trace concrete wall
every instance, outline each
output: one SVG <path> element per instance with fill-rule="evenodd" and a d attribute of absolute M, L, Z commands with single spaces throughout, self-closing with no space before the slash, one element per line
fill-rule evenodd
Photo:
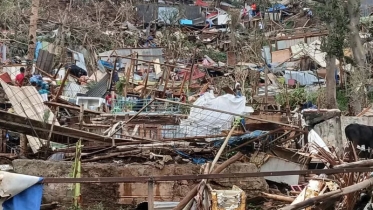
<path fill-rule="evenodd" d="M 328 145 L 332 146 L 336 146 L 338 141 L 336 139 L 335 134 L 335 130 L 337 126 L 336 117 L 318 124 L 314 127 L 314 129 L 320 136 L 325 142 Z M 342 140 L 343 144 L 347 144 L 347 141 L 344 130 L 346 126 L 353 123 L 357 123 L 367 125 L 373 126 L 373 117 L 361 117 L 345 116 L 341 116 L 341 122 Z"/>
<path fill-rule="evenodd" d="M 122 183 L 104 184 L 81 184 L 83 204 L 87 206 L 96 203 L 103 203 L 107 209 L 117 209 L 122 204 L 130 204 L 139 203 L 146 200 L 147 196 L 147 183 L 142 183 L 126 184 Z M 192 164 L 177 165 L 177 164 L 166 165 L 161 170 L 151 165 L 137 164 L 126 165 L 112 164 L 87 163 L 82 165 L 82 177 L 133 177 L 155 175 L 153 176 L 200 174 L 200 166 Z M 68 177 L 72 169 L 72 162 L 54 162 L 35 160 L 25 160 L 19 159 L 13 161 L 13 165 L 15 172 L 25 174 L 46 177 Z M 177 182 L 157 182 L 155 185 L 155 201 L 178 201 L 186 195 L 194 185 L 199 182 L 194 181 L 181 181 Z M 245 191 L 249 197 L 255 196 L 262 192 L 268 191 L 268 185 L 263 178 L 247 178 L 243 179 L 228 179 L 214 180 L 217 184 L 211 186 L 215 189 L 230 189 L 233 184 L 238 186 Z M 56 201 L 66 205 L 72 202 L 72 184 L 45 184 L 44 191 L 43 202 L 48 203 Z M 249 163 L 236 163 L 227 168 L 223 173 L 241 173 L 254 172 L 258 171 L 257 167 L 253 164 Z"/>

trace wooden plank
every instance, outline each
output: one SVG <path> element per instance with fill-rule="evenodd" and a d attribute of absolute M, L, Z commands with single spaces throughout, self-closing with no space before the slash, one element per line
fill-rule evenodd
<path fill-rule="evenodd" d="M 80 111 L 80 107 L 78 106 L 67 105 L 65 104 L 54 102 L 53 102 L 48 101 L 43 103 L 49 106 L 57 107 L 58 106 L 62 108 L 70 109 L 71 110 Z M 90 110 L 86 110 L 85 108 L 84 113 L 90 114 L 94 114 L 99 115 L 105 113 L 103 112 L 96 111 Z"/>

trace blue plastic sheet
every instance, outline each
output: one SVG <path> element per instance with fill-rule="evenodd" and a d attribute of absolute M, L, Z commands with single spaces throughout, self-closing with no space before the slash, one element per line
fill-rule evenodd
<path fill-rule="evenodd" d="M 2 206 L 4 210 L 36 210 L 40 209 L 42 200 L 43 186 L 43 184 L 39 183 L 38 183 L 34 185 L 24 190 L 24 191 L 5 201 Z M 44 179 L 43 178 L 39 178 L 39 182 L 40 182 Z"/>
<path fill-rule="evenodd" d="M 278 4 L 274 4 L 273 7 L 268 9 L 268 12 L 272 12 L 281 10 L 285 10 L 287 7 L 284 5 L 280 4 L 276 3 Z"/>
<path fill-rule="evenodd" d="M 99 59 L 99 63 L 105 67 L 109 69 L 113 69 L 114 67 L 112 63 L 106 61 L 100 60 Z"/>
<path fill-rule="evenodd" d="M 34 55 L 34 61 L 36 61 L 38 57 L 39 53 L 39 52 L 42 48 L 42 42 L 38 41 L 37 41 L 35 50 Z"/>
<path fill-rule="evenodd" d="M 265 131 L 257 130 L 252 132 L 244 134 L 240 136 L 231 137 L 228 141 L 228 145 L 231 146 L 237 145 L 242 143 L 246 141 L 247 140 L 253 139 L 265 134 L 269 132 L 267 131 Z M 214 142 L 214 147 L 221 147 L 224 141 L 224 138 L 223 140 L 219 140 Z"/>
<path fill-rule="evenodd" d="M 175 148 L 174 147 L 175 152 L 181 156 L 182 156 L 189 159 L 195 164 L 203 164 L 207 162 L 207 160 L 203 158 L 195 158 L 188 155 L 180 151 Z"/>

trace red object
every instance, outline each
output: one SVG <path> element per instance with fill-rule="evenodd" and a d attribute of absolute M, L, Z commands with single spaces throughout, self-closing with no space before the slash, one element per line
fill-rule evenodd
<path fill-rule="evenodd" d="M 288 79 L 288 85 L 292 85 L 290 86 L 296 85 L 296 80 L 294 79 Z"/>
<path fill-rule="evenodd" d="M 256 5 L 254 2 L 251 6 L 252 10 L 255 11 L 256 11 L 257 6 Z"/>
<path fill-rule="evenodd" d="M 25 75 L 24 77 L 24 73 L 21 73 L 17 75 L 15 79 L 17 83 L 20 87 L 22 86 Z"/>
<path fill-rule="evenodd" d="M 205 75 L 205 73 L 199 70 L 197 66 L 195 66 L 193 71 L 192 80 L 197 80 L 195 79 L 203 78 Z M 188 80 L 190 76 L 190 72 L 188 71 L 189 72 L 184 71 L 185 73 L 186 79 Z"/>
<path fill-rule="evenodd" d="M 106 99 L 107 104 L 111 106 L 112 102 L 111 97 L 112 99 L 111 94 L 109 94 L 105 97 L 105 101 Z M 116 99 L 116 95 L 114 98 Z"/>
<path fill-rule="evenodd" d="M 197 0 L 195 3 L 195 5 L 203 7 L 208 7 L 208 4 L 207 3 L 202 1 L 203 0 Z"/>
<path fill-rule="evenodd" d="M 7 72 L 4 73 L 0 75 L 0 79 L 1 79 L 5 82 L 7 83 L 11 83 L 12 79 L 11 81 L 11 78 Z"/>

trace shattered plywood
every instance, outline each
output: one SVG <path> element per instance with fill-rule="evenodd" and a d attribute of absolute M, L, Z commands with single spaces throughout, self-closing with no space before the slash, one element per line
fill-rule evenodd
<path fill-rule="evenodd" d="M 291 51 L 289 49 L 285 49 L 283 50 L 273 51 L 272 54 L 272 62 L 277 63 L 275 62 L 281 63 L 287 61 L 289 58 L 290 60 L 291 55 Z"/>
<path fill-rule="evenodd" d="M 295 171 L 304 169 L 308 166 L 297 163 L 286 160 L 275 156 L 269 155 L 265 153 L 259 152 L 258 152 L 254 154 L 250 160 L 251 163 L 255 163 L 258 167 L 260 172 L 281 171 L 290 171 L 295 170 Z M 268 180 L 279 183 L 285 183 L 289 185 L 296 185 L 299 183 L 300 175 L 289 175 L 287 176 L 273 176 L 263 177 L 267 180 Z"/>
<path fill-rule="evenodd" d="M 0 80 L 2 86 L 11 103 L 15 113 L 16 114 L 23 117 L 43 122 L 53 124 L 54 115 L 47 105 L 45 105 L 41 96 L 33 86 L 29 86 L 21 87 L 11 86 L 5 83 L 4 81 Z M 34 153 L 35 153 L 40 149 L 42 145 L 41 141 L 37 138 L 32 136 L 27 136 L 28 141 L 30 146 Z M 55 120 L 54 124 L 59 126 L 59 122 Z"/>

